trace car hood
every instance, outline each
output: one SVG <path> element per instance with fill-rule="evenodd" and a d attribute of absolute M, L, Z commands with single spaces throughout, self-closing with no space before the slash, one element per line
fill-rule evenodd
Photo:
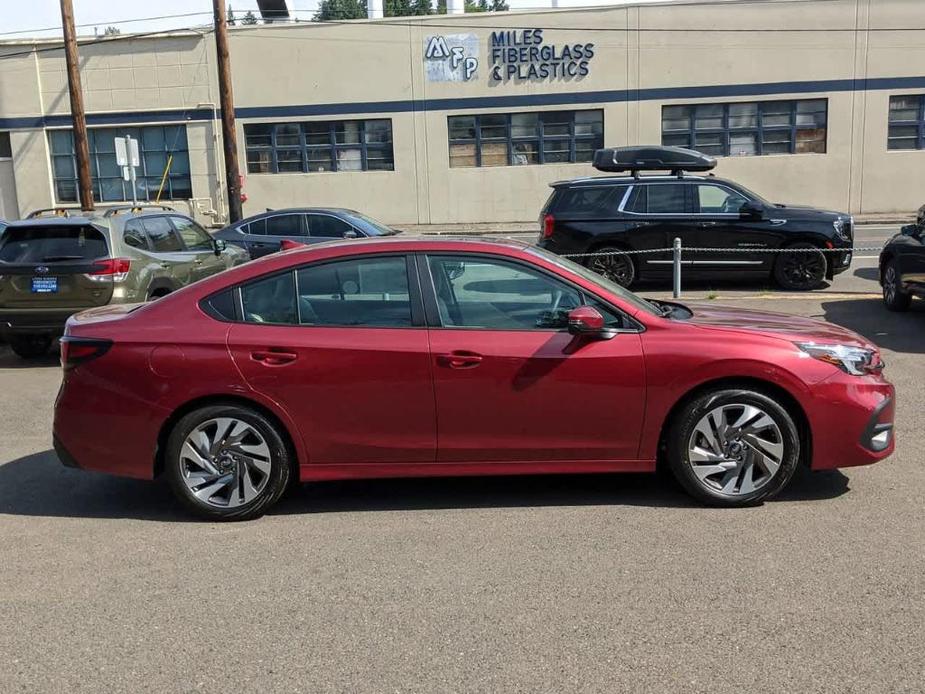
<path fill-rule="evenodd" d="M 760 332 L 791 341 L 798 342 L 839 343 L 854 346 L 876 349 L 875 345 L 856 333 L 840 326 L 823 321 L 795 315 L 742 308 L 697 304 L 691 304 L 687 306 L 694 314 L 687 322 L 701 327 L 727 330 Z"/>
<path fill-rule="evenodd" d="M 848 218 L 850 215 L 840 212 L 820 209 L 807 206 L 776 204 L 771 211 L 774 216 L 779 218 L 809 220 L 829 220 L 833 221 L 838 218 Z"/>

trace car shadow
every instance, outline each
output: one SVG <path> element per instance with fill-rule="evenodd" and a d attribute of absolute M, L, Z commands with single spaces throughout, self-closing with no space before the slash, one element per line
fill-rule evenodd
<path fill-rule="evenodd" d="M 51 349 L 47 355 L 38 358 L 28 359 L 23 359 L 15 354 L 5 345 L 0 345 L 0 369 L 13 369 L 36 368 L 60 367 L 60 356 L 57 347 Z"/>
<path fill-rule="evenodd" d="M 914 301 L 909 311 L 904 313 L 890 312 L 884 306 L 881 299 L 863 299 L 824 301 L 821 305 L 826 321 L 845 327 L 862 335 L 881 347 L 895 352 L 918 353 L 925 353 L 925 301 Z"/>
<path fill-rule="evenodd" d="M 661 474 L 598 474 L 497 477 L 428 478 L 335 481 L 298 485 L 271 510 L 269 515 L 351 512 L 604 505 L 677 508 L 700 507 L 671 480 Z M 59 463 L 53 451 L 48 450 L 0 465 L 0 514 L 51 517 L 116 519 L 120 518 L 168 522 L 199 522 L 175 500 L 164 479 L 149 481 L 126 479 L 66 468 Z M 837 471 L 811 473 L 801 469 L 786 490 L 774 501 L 802 501 L 832 499 L 848 492 L 848 477 Z"/>
<path fill-rule="evenodd" d="M 880 276 L 878 267 L 860 267 L 854 270 L 853 275 L 862 279 L 876 281 L 879 286 Z"/>

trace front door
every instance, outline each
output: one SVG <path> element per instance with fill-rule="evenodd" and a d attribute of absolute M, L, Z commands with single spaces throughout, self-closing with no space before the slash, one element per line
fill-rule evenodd
<path fill-rule="evenodd" d="M 435 452 L 434 396 L 427 336 L 418 290 L 409 290 L 407 261 L 404 255 L 383 255 L 317 263 L 250 282 L 240 288 L 243 322 L 231 326 L 227 341 L 234 361 L 251 387 L 287 410 L 295 418 L 308 450 L 311 464 L 398 463 L 434 462 Z"/>
<path fill-rule="evenodd" d="M 742 272 L 769 271 L 776 254 L 760 251 L 764 249 L 776 248 L 780 245 L 781 231 L 776 225 L 775 220 L 742 218 L 739 210 L 748 199 L 741 193 L 727 186 L 717 183 L 700 183 L 694 186 L 694 212 L 702 231 L 699 242 L 702 247 L 715 250 L 694 254 L 694 264 L 697 270 L 716 272 Z"/>
<path fill-rule="evenodd" d="M 439 462 L 500 462 L 523 461 L 634 460 L 637 454 L 645 400 L 645 375 L 639 334 L 627 331 L 607 341 L 577 340 L 566 331 L 566 312 L 591 300 L 578 289 L 530 266 L 488 255 L 434 255 L 420 258 L 428 306 L 438 427 L 437 458 Z M 629 328 L 629 320 L 615 311 L 608 316 L 612 326 Z"/>

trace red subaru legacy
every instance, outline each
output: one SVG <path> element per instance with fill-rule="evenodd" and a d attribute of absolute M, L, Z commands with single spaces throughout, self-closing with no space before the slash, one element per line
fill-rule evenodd
<path fill-rule="evenodd" d="M 521 243 L 474 240 L 387 239 L 330 243 L 283 252 L 206 279 L 147 305 L 98 308 L 71 318 L 62 341 L 63 382 L 55 408 L 54 444 L 66 465 L 138 478 L 165 475 L 179 498 L 195 512 L 212 519 L 245 519 L 261 515 L 280 497 L 292 477 L 302 481 L 383 477 L 653 471 L 662 459 L 689 493 L 707 503 L 726 506 L 753 504 L 784 489 L 799 465 L 822 469 L 874 463 L 893 452 L 894 387 L 883 378 L 878 348 L 852 332 L 823 322 L 781 314 L 645 300 L 574 263 Z"/>

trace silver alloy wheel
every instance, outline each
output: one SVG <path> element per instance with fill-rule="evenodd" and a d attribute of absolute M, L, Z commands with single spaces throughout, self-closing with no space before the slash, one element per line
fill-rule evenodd
<path fill-rule="evenodd" d="M 774 478 L 784 459 L 785 447 L 779 426 L 769 414 L 754 405 L 736 403 L 717 406 L 702 417 L 692 431 L 688 446 L 688 457 L 691 468 L 701 485 L 708 490 L 731 496 L 747 495 L 765 486 Z"/>
<path fill-rule="evenodd" d="M 896 298 L 897 291 L 896 270 L 894 265 L 889 264 L 884 273 L 884 281 L 883 286 L 884 296 L 888 304 L 889 303 L 893 303 Z"/>
<path fill-rule="evenodd" d="M 270 449 L 262 435 L 250 424 L 237 418 L 222 417 L 207 420 L 198 426 L 188 435 L 181 448 L 178 462 L 182 479 L 192 494 L 200 501 L 208 505 L 223 508 L 234 508 L 248 503 L 261 494 L 268 482 L 272 466 Z"/>

